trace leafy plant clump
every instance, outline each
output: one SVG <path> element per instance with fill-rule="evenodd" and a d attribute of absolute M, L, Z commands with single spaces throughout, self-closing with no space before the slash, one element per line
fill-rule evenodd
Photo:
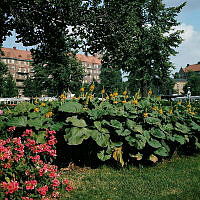
<path fill-rule="evenodd" d="M 19 129 L 27 127 L 38 131 L 37 138 L 43 144 L 45 136 L 44 129 L 55 130 L 58 132 L 57 137 L 58 142 L 57 147 L 58 154 L 57 161 L 66 158 L 65 162 L 81 162 L 89 164 L 95 164 L 97 158 L 102 161 L 119 161 L 122 166 L 129 163 L 154 163 L 164 158 L 170 158 L 175 152 L 191 154 L 200 149 L 200 138 L 199 134 L 200 128 L 200 113 L 198 107 L 193 103 L 188 102 L 184 103 L 180 102 L 177 103 L 173 102 L 167 104 L 158 97 L 152 95 L 152 91 L 149 90 L 147 98 L 142 98 L 139 91 L 134 96 L 130 97 L 128 91 L 124 91 L 121 95 L 116 91 L 107 95 L 104 89 L 102 92 L 102 98 L 94 98 L 94 85 L 91 85 L 86 93 L 82 87 L 80 90 L 80 96 L 71 100 L 67 100 L 64 94 L 60 96 L 60 100 L 53 102 L 41 102 L 35 101 L 34 104 L 24 103 L 18 105 L 12 109 L 4 109 L 4 114 L 0 116 L 1 124 L 0 128 L 3 132 L 7 126 L 15 126 Z"/>
<path fill-rule="evenodd" d="M 45 135 L 46 143 L 41 144 L 38 139 L 35 133 L 30 129 L 26 129 L 20 137 L 10 137 L 6 139 L 0 139 L 0 165 L 1 169 L 0 178 L 0 199 L 11 199 L 16 200 L 20 199 L 24 200 L 45 199 L 45 200 L 52 199 L 58 199 L 62 196 L 62 192 L 65 190 L 70 191 L 74 189 L 71 184 L 69 180 L 62 175 L 59 171 L 57 166 L 51 164 L 52 160 L 56 155 L 55 145 L 57 141 L 55 136 L 56 132 L 54 131 L 46 130 Z M 9 127 L 8 133 L 16 134 L 16 127 Z"/>

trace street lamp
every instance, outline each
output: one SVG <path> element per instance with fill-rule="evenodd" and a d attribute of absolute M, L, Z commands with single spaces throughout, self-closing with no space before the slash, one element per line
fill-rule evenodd
<path fill-rule="evenodd" d="M 191 94 L 190 87 L 187 87 L 188 91 L 187 93 L 187 97 L 190 104 L 191 97 Z"/>

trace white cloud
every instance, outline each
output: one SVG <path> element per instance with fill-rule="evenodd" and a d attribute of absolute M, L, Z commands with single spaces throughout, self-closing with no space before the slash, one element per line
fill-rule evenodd
<path fill-rule="evenodd" d="M 172 61 L 176 67 L 176 70 L 174 71 L 180 71 L 178 70 L 182 67 L 184 67 L 188 64 L 194 64 L 200 61 L 200 47 L 199 49 L 200 41 L 200 32 L 196 31 L 192 25 L 181 24 L 181 25 L 177 27 L 177 29 L 182 30 L 184 30 L 184 32 L 182 35 L 182 36 L 184 40 L 183 43 L 175 50 L 179 52 L 176 56 L 172 58 Z"/>

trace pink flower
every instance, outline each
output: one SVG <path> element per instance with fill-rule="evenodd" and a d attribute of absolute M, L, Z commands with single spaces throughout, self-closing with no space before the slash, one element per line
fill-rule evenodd
<path fill-rule="evenodd" d="M 34 163 L 35 162 L 36 162 L 40 160 L 40 156 L 38 155 L 37 154 L 34 158 L 34 156 L 30 156 L 30 157 Z"/>
<path fill-rule="evenodd" d="M 49 131 L 48 129 L 48 133 L 51 135 L 56 134 L 56 131 L 55 130 Z"/>
<path fill-rule="evenodd" d="M 74 189 L 73 188 L 73 187 L 69 185 L 66 187 L 64 188 L 69 192 Z"/>
<path fill-rule="evenodd" d="M 51 195 L 53 198 L 58 198 L 60 195 L 60 193 L 55 191 L 53 191 Z"/>
<path fill-rule="evenodd" d="M 41 195 L 45 196 L 47 191 L 48 191 L 48 186 L 46 185 L 42 187 L 37 189 L 37 190 Z"/>
<path fill-rule="evenodd" d="M 35 188 L 37 184 L 37 181 L 35 180 L 30 180 L 32 181 L 27 181 L 25 182 L 26 186 L 26 190 L 31 190 Z"/>
<path fill-rule="evenodd" d="M 26 197 L 22 197 L 22 200 L 33 200 L 33 198 Z"/>
<path fill-rule="evenodd" d="M 32 136 L 32 131 L 33 133 L 32 129 L 27 129 L 23 132 L 22 136 L 24 137 L 25 136 Z"/>
<path fill-rule="evenodd" d="M 57 143 L 57 142 L 56 138 L 52 138 L 54 139 L 48 140 L 48 144 L 50 145 L 53 145 Z"/>
<path fill-rule="evenodd" d="M 3 110 L 0 110 L 0 115 L 3 115 Z"/>
<path fill-rule="evenodd" d="M 13 126 L 11 128 L 10 126 L 7 130 L 10 132 L 13 132 L 16 128 L 17 127 Z"/>
<path fill-rule="evenodd" d="M 59 186 L 60 185 L 60 181 L 57 179 L 53 179 L 52 182 L 52 186 L 55 187 Z"/>
<path fill-rule="evenodd" d="M 18 190 L 19 186 L 19 183 L 16 181 L 12 181 L 8 183 L 4 182 L 3 181 L 2 185 L 5 190 L 9 190 L 6 192 L 6 194 L 11 193 L 13 193 Z"/>
<path fill-rule="evenodd" d="M 53 178 L 58 176 L 58 174 L 54 172 L 51 172 L 49 175 L 50 178 Z"/>

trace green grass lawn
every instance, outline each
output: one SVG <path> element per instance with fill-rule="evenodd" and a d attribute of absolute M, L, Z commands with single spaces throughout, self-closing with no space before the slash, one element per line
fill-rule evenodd
<path fill-rule="evenodd" d="M 133 167 L 118 169 L 116 169 L 106 166 L 96 169 L 82 169 L 65 172 L 66 174 L 72 181 L 73 179 L 77 188 L 66 195 L 63 199 L 84 200 L 155 200 L 200 200 L 200 155 L 195 155 L 197 156 L 187 157 L 175 158 L 170 161 L 165 161 L 150 167 L 139 168 Z"/>

